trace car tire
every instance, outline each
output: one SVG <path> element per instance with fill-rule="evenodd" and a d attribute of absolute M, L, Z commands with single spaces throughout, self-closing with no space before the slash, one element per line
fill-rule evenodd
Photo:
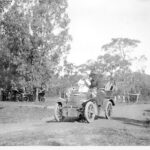
<path fill-rule="evenodd" d="M 112 107 L 113 107 L 111 102 L 109 100 L 108 103 L 106 105 L 105 111 L 105 115 L 106 119 L 110 119 L 112 115 Z"/>
<path fill-rule="evenodd" d="M 90 123 L 94 121 L 96 115 L 96 111 L 95 104 L 93 102 L 89 102 L 85 105 L 84 116 L 85 118 L 88 123 Z"/>

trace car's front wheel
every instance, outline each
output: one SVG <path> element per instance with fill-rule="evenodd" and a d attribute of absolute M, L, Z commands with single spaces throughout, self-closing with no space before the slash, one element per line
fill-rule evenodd
<path fill-rule="evenodd" d="M 85 105 L 84 116 L 88 123 L 89 123 L 93 122 L 95 118 L 96 112 L 95 104 L 93 102 L 89 102 Z"/>

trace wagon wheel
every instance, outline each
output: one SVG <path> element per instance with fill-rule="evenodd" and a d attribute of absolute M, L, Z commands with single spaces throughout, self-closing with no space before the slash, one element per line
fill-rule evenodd
<path fill-rule="evenodd" d="M 40 101 L 43 102 L 45 102 L 45 97 L 40 97 Z"/>
<path fill-rule="evenodd" d="M 88 123 L 93 122 L 95 118 L 96 112 L 95 106 L 92 102 L 88 102 L 85 107 L 84 116 Z"/>
<path fill-rule="evenodd" d="M 109 101 L 106 106 L 105 111 L 105 115 L 106 119 L 110 119 L 112 114 L 112 103 Z"/>
<path fill-rule="evenodd" d="M 63 117 L 62 104 L 57 103 L 55 106 L 54 110 L 54 114 L 55 120 L 59 122 L 62 121 L 63 121 Z"/>
<path fill-rule="evenodd" d="M 27 101 L 28 103 L 29 99 L 26 95 L 24 98 L 23 96 L 23 101 Z"/>

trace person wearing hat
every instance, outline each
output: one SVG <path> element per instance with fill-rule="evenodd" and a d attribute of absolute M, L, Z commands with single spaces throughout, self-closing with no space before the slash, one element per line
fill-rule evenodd
<path fill-rule="evenodd" d="M 95 98 L 97 105 L 99 109 L 98 110 L 98 116 L 100 113 L 100 106 L 102 106 L 104 98 L 105 98 L 105 92 L 103 91 L 104 87 L 102 79 L 103 79 L 103 75 L 101 74 L 98 75 L 97 73 L 93 72 L 90 74 L 91 85 L 90 83 L 90 89 L 92 90 L 96 90 L 96 94 Z"/>
<path fill-rule="evenodd" d="M 78 91 L 82 93 L 87 93 L 89 91 L 90 83 L 91 85 L 89 78 L 87 74 L 83 74 L 83 77 L 78 81 L 78 85 L 79 89 Z"/>

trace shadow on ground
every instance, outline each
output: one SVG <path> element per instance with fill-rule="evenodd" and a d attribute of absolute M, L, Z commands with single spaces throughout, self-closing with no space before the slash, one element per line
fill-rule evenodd
<path fill-rule="evenodd" d="M 71 123 L 76 122 L 80 122 L 79 118 L 75 117 L 68 117 L 59 122 L 73 122 Z M 54 123 L 58 122 L 54 119 L 52 120 L 45 121 L 48 123 Z"/>
<path fill-rule="evenodd" d="M 128 118 L 118 117 L 114 117 L 111 119 L 123 122 L 125 124 L 137 126 L 142 127 L 150 127 L 150 120 L 137 120 Z"/>
<path fill-rule="evenodd" d="M 146 112 L 150 112 L 150 110 L 143 110 Z"/>

